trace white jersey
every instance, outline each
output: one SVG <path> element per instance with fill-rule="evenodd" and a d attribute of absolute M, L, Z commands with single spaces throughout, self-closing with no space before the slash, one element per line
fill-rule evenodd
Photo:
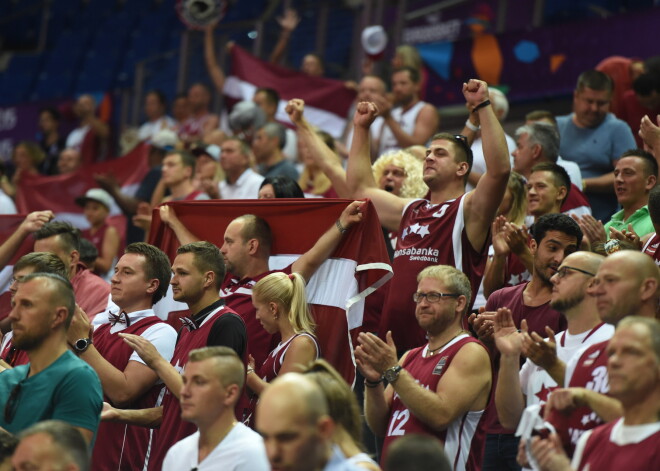
<path fill-rule="evenodd" d="M 200 432 L 198 431 L 173 445 L 167 453 L 163 463 L 162 471 L 178 471 L 194 469 L 198 471 L 213 471 L 217 470 L 230 471 L 270 471 L 270 467 L 262 437 L 257 433 L 241 423 L 237 423 L 228 434 L 200 464 L 198 461 Z"/>

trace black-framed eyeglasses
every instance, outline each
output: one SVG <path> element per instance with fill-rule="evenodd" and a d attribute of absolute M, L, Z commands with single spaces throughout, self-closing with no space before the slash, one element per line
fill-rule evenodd
<path fill-rule="evenodd" d="M 435 303 L 439 302 L 441 298 L 456 298 L 460 296 L 460 294 L 452 293 L 447 293 L 431 292 L 427 293 L 415 292 L 413 295 L 413 301 L 418 304 L 422 299 L 426 298 L 428 303 Z"/>
<path fill-rule="evenodd" d="M 589 276 L 595 276 L 595 274 L 579 268 L 564 265 L 558 269 L 556 273 L 558 278 L 562 278 L 566 277 L 569 271 L 574 271 L 582 273 Z"/>
<path fill-rule="evenodd" d="M 29 374 L 29 369 L 26 377 L 14 386 L 10 393 L 4 408 L 4 419 L 6 423 L 11 423 L 15 415 L 18 403 L 18 398 L 21 392 L 23 382 L 26 380 Z"/>

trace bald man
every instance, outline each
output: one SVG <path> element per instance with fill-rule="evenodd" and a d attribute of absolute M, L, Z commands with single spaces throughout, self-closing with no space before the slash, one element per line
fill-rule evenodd
<path fill-rule="evenodd" d="M 607 347 L 607 371 L 610 378 L 610 395 L 620 401 L 623 411 L 623 418 L 600 426 L 583 434 L 579 441 L 571 464 L 559 445 L 557 436 L 553 435 L 548 439 L 533 438 L 531 448 L 542 470 L 565 471 L 576 470 L 581 471 L 607 469 L 625 469 L 629 471 L 643 471 L 660 468 L 660 421 L 658 415 L 660 408 L 660 325 L 655 318 L 629 316 L 621 321 Z"/>
<path fill-rule="evenodd" d="M 570 456 L 582 433 L 598 425 L 619 418 L 622 413 L 621 404 L 605 395 L 610 391 L 609 379 L 607 369 L 608 356 L 606 340 L 592 345 L 577 352 L 567 363 L 564 383 L 565 388 L 556 390 L 551 394 L 546 407 L 546 419 L 553 423 L 563 433 L 562 440 Z M 630 316 L 640 316 L 648 318 L 655 318 L 660 295 L 660 272 L 652 259 L 643 253 L 629 250 L 618 252 L 606 258 L 600 266 L 594 279 L 586 292 L 595 299 L 599 317 L 603 322 L 616 326 L 623 319 Z"/>
<path fill-rule="evenodd" d="M 262 395 L 256 411 L 256 428 L 263 438 L 270 463 L 273 469 L 285 469 L 289 471 L 355 471 L 362 469 L 348 462 L 339 449 L 331 443 L 335 425 L 328 413 L 328 407 L 322 392 L 318 386 L 299 373 L 288 373 L 276 379 Z"/>

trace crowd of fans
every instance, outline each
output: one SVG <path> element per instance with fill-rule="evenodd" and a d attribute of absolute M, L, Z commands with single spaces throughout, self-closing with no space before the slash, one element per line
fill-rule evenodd
<path fill-rule="evenodd" d="M 27 238 L 34 237 L 34 251 L 13 264 L 12 307 L 0 320 L 2 332 L 0 387 L 0 469 L 30 469 L 167 470 L 196 469 L 403 470 L 430 469 L 479 470 L 660 469 L 660 325 L 656 319 L 660 300 L 659 244 L 660 75 L 656 61 L 606 61 L 578 76 L 571 111 L 562 117 L 534 110 L 511 138 L 501 128 L 509 108 L 505 95 L 477 79 L 466 80 L 462 90 L 469 116 L 460 135 L 444 134 L 435 105 L 422 101 L 424 70 L 413 48 L 401 47 L 394 58 L 390 93 L 383 78 L 366 74 L 357 85 L 357 97 L 346 130 L 337 141 L 307 121 L 303 99 L 291 99 L 285 107 L 291 123 L 276 122 L 279 93 L 272 88 L 257 88 L 253 101 L 238 103 L 229 115 L 229 128 L 221 128 L 207 84 L 195 83 L 169 107 L 161 91 L 148 92 L 143 105 L 147 119 L 136 135 L 148 148 L 149 170 L 134 194 L 126 194 L 113 175 L 95 175 L 98 185 L 77 198 L 90 227 L 82 233 L 47 210 L 32 212 L 0 247 L 0 261 L 4 267 Z M 166 202 L 301 197 L 368 199 L 376 206 L 395 276 L 367 299 L 367 311 L 377 313 L 374 326 L 359 333 L 354 353 L 360 379 L 353 389 L 323 357 L 305 292 L 307 283 L 349 231 L 361 231 L 364 202 L 351 202 L 311 249 L 282 271 L 268 268 L 274 236 L 266 220 L 247 213 L 227 225 L 221 248 L 199 239 Z M 60 135 L 58 110 L 42 109 L 39 120 L 42 142 L 20 142 L 13 153 L 14 172 L 0 179 L 2 212 L 11 212 L 22 177 L 74 172 L 113 153 L 108 124 L 97 118 L 95 99 L 83 94 L 75 105 L 79 124 L 67 137 Z M 161 249 L 147 243 L 154 207 L 181 244 L 172 263 Z M 171 287 L 173 300 L 186 304 L 189 311 L 176 330 L 156 316 L 153 309 Z M 225 76 L 215 57 L 213 26 L 205 32 L 205 59 L 213 85 L 221 90 Z M 289 11 L 280 21 L 283 33 L 270 60 L 277 63 L 299 18 Z M 125 241 L 107 221 L 113 204 L 129 219 Z M 310 54 L 301 69 L 312 77 L 324 74 L 321 58 Z"/>

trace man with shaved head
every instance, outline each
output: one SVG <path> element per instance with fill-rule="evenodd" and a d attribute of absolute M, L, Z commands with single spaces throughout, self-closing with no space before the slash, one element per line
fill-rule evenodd
<path fill-rule="evenodd" d="M 578 352 L 567 362 L 564 385 L 566 389 L 556 389 L 550 396 L 546 410 L 546 416 L 562 434 L 562 440 L 570 455 L 582 434 L 600 424 L 618 418 L 622 412 L 620 403 L 604 395 L 610 391 L 607 368 L 608 356 L 607 347 L 609 339 L 584 348 Z M 594 279 L 587 292 L 595 301 L 599 316 L 603 322 L 616 326 L 623 319 L 630 316 L 642 316 L 648 318 L 655 318 L 660 297 L 660 273 L 652 258 L 640 252 L 626 250 L 618 252 L 606 258 L 600 266 Z"/>
<path fill-rule="evenodd" d="M 103 121 L 96 116 L 96 112 L 97 104 L 93 96 L 86 94 L 82 94 L 77 100 L 73 108 L 75 114 L 80 120 L 79 127 L 70 132 L 66 140 L 66 148 L 72 148 L 80 151 L 83 164 L 87 165 L 96 161 L 103 160 L 108 151 L 108 140 L 110 136 L 110 129 L 107 123 Z"/>
<path fill-rule="evenodd" d="M 292 471 L 351 471 L 361 469 L 348 462 L 339 449 L 332 445 L 332 436 L 336 426 L 328 414 L 328 408 L 325 397 L 319 387 L 303 375 L 296 373 L 289 373 L 276 379 L 261 396 L 256 413 L 256 427 L 264 440 L 269 461 L 273 469 Z"/>

